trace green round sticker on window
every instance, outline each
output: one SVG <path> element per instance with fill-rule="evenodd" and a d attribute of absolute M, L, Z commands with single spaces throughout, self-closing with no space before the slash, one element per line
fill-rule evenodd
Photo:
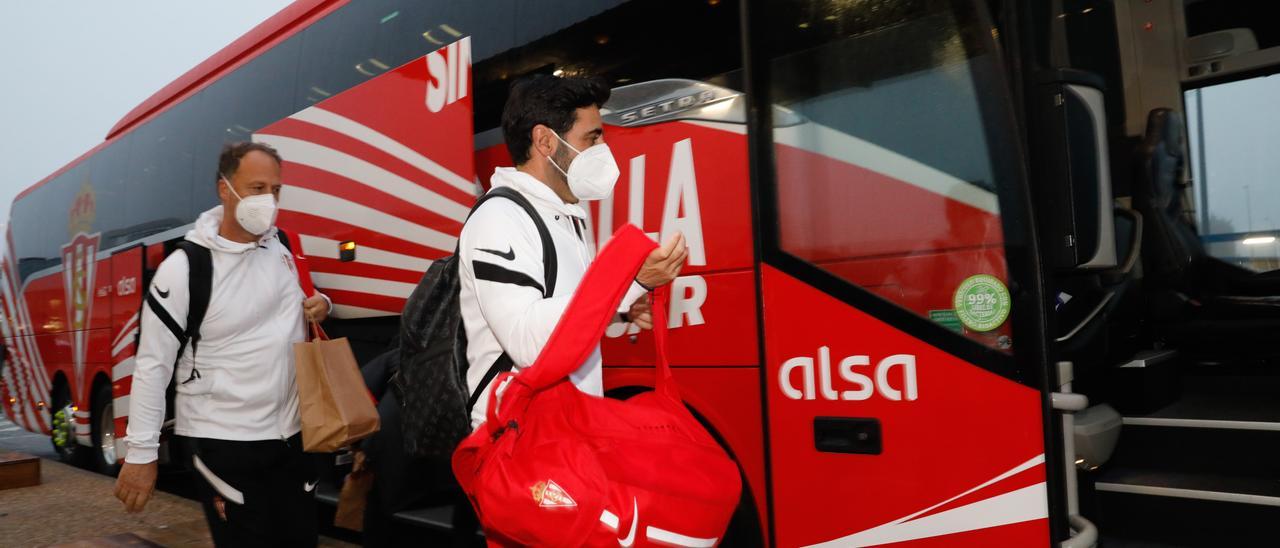
<path fill-rule="evenodd" d="M 953 300 L 955 310 L 964 326 L 975 331 L 984 332 L 994 330 L 1005 322 L 1010 312 L 1011 298 L 1006 286 L 997 278 L 990 275 L 982 274 L 969 277 L 963 281 L 956 291 Z"/>

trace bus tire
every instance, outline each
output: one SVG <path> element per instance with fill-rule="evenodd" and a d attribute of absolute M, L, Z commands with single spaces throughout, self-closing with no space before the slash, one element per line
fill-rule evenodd
<path fill-rule="evenodd" d="M 119 467 L 115 445 L 114 406 L 114 399 L 110 383 L 103 382 L 97 384 L 94 390 L 92 401 L 91 424 L 91 432 L 92 446 L 88 452 L 92 454 L 93 468 L 99 472 L 108 475 L 115 475 Z"/>
<path fill-rule="evenodd" d="M 745 547 L 753 548 L 766 546 L 758 513 L 752 493 L 744 476 L 742 480 L 742 488 L 741 497 L 720 544 L 724 546 Z"/>
<path fill-rule="evenodd" d="M 69 387 L 63 382 L 56 382 L 50 400 L 52 404 L 50 412 L 52 423 L 50 433 L 50 440 L 54 450 L 58 457 L 60 462 L 76 466 L 83 466 L 87 460 L 89 449 L 76 442 L 74 415 L 76 409 L 71 398 Z"/>

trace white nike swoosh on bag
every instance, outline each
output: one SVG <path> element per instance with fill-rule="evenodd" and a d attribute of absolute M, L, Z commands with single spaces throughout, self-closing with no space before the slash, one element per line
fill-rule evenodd
<path fill-rule="evenodd" d="M 318 480 L 311 482 L 304 482 L 304 491 L 309 493 L 313 491 L 318 484 Z"/>
<path fill-rule="evenodd" d="M 628 548 L 632 546 L 635 540 L 639 518 L 638 513 L 638 502 L 633 495 L 633 518 L 629 535 L 624 539 L 618 539 L 619 545 L 624 548 Z"/>

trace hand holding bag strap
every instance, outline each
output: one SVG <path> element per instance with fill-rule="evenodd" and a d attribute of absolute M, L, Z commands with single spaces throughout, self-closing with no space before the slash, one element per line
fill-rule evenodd
<path fill-rule="evenodd" d="M 566 377 L 580 366 L 597 347 L 607 326 L 617 313 L 618 304 L 628 289 L 645 258 L 658 245 L 633 225 L 628 224 L 619 229 L 604 247 L 585 274 L 559 322 L 533 365 L 517 375 L 517 381 L 535 390 L 546 388 Z"/>
<path fill-rule="evenodd" d="M 323 340 L 321 341 L 329 340 L 329 338 L 322 328 L 319 323 L 314 321 L 310 321 L 309 324 L 312 337 L 312 340 Z"/>

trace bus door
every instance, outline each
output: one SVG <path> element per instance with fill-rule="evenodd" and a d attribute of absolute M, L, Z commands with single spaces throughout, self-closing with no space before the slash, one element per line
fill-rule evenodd
<path fill-rule="evenodd" d="M 751 15 L 779 32 L 756 33 L 754 93 L 773 104 L 772 116 L 755 121 L 761 136 L 754 144 L 761 215 L 761 296 L 765 389 L 774 539 L 779 546 L 1044 546 L 1050 541 L 1045 405 L 1038 366 L 1028 367 L 1013 352 L 1020 347 L 1019 321 L 1036 316 L 1034 295 L 1010 281 L 1030 236 L 1017 232 L 1022 174 L 996 30 L 978 3 L 910 1 L 838 9 L 830 3 L 793 0 Z"/>

